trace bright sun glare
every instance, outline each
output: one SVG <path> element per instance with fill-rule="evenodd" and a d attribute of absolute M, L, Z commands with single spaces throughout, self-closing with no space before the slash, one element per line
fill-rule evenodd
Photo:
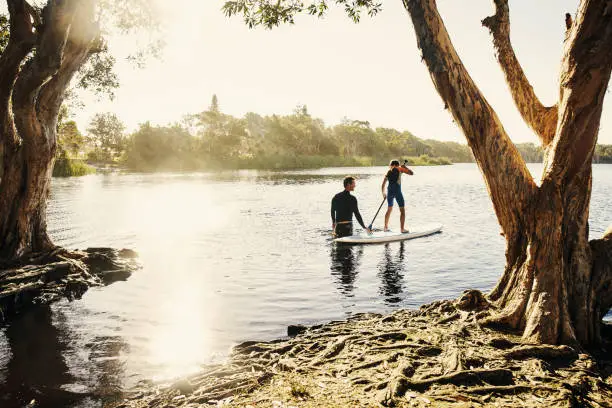
<path fill-rule="evenodd" d="M 182 285 L 176 286 L 168 293 L 163 302 L 159 303 L 158 308 L 155 313 L 159 318 L 159 324 L 150 335 L 150 363 L 162 367 L 157 379 L 169 379 L 195 371 L 200 367 L 197 362 L 206 360 L 209 355 L 209 348 L 208 340 L 211 336 L 208 331 L 209 325 L 205 323 L 211 319 L 211 309 L 202 307 L 201 298 L 203 291 L 186 281 Z"/>

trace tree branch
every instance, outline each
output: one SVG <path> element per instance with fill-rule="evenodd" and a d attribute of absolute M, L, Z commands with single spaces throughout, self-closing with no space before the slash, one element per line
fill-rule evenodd
<path fill-rule="evenodd" d="M 10 35 L 9 40 L 13 40 L 18 43 L 31 47 L 35 44 L 37 36 L 36 30 L 39 28 L 40 22 L 40 16 L 37 10 L 32 7 L 26 0 L 7 0 L 7 2 L 10 18 Z"/>
<path fill-rule="evenodd" d="M 25 63 L 15 84 L 13 95 L 13 108 L 15 120 L 15 125 L 21 137 L 26 153 L 32 160 L 53 154 L 55 147 L 55 140 L 48 140 L 49 129 L 44 128 L 49 125 L 40 121 L 37 115 L 36 107 L 40 91 L 45 84 L 57 73 L 62 64 L 66 42 L 74 20 L 79 0 L 49 0 L 42 12 L 42 23 L 37 43 L 35 55 Z M 52 132 L 52 136 L 56 133 L 54 128 Z"/>
<path fill-rule="evenodd" d="M 60 107 L 64 97 L 64 93 L 74 75 L 83 65 L 91 54 L 95 52 L 100 40 L 100 30 L 98 25 L 94 20 L 94 9 L 92 1 L 82 1 L 78 6 L 63 53 L 62 64 L 57 72 L 41 89 L 37 102 L 37 113 L 40 121 L 54 127 Z"/>
<path fill-rule="evenodd" d="M 557 133 L 552 143 L 552 152 L 546 164 L 546 175 L 557 180 L 565 180 L 574 178 L 586 164 L 590 166 L 597 140 L 604 97 L 609 82 L 612 68 L 612 7 L 610 0 L 582 0 L 575 20 L 569 30 L 562 65 L 560 83 L 559 123 Z"/>
<path fill-rule="evenodd" d="M 414 25 L 418 44 L 437 90 L 465 135 L 483 174 L 493 202 L 498 219 L 507 238 L 519 231 L 522 218 L 522 208 L 535 194 L 537 187 L 518 151 L 505 132 L 497 116 L 474 83 L 457 54 L 439 14 L 434 0 L 402 0 L 411 17 Z"/>
<path fill-rule="evenodd" d="M 43 12 L 41 31 L 36 46 L 36 54 L 23 68 L 21 74 L 17 80 L 13 99 L 16 109 L 23 110 L 32 110 L 34 106 L 39 89 L 53 75 L 59 70 L 62 62 L 63 52 L 70 28 L 75 15 L 75 10 L 78 0 L 50 0 Z"/>
<path fill-rule="evenodd" d="M 493 37 L 493 42 L 496 53 L 496 57 L 502 69 L 514 101 L 523 118 L 539 137 L 544 148 L 554 139 L 556 129 L 558 112 L 556 106 L 546 107 L 540 102 L 526 76 L 513 50 L 510 39 L 510 28 L 508 0 L 494 0 L 496 10 L 495 14 L 482 20 L 482 25 L 488 28 Z"/>
<path fill-rule="evenodd" d="M 25 0 L 9 0 L 7 3 L 10 16 L 10 32 L 9 41 L 6 48 L 0 58 L 0 109 L 1 113 L 0 144 L 3 150 L 2 153 L 8 153 L 8 146 L 18 146 L 19 140 L 14 125 L 11 106 L 11 98 L 14 85 L 18 75 L 20 66 L 24 59 L 31 51 L 34 45 L 36 37 L 32 23 L 32 18 L 34 11 Z"/>

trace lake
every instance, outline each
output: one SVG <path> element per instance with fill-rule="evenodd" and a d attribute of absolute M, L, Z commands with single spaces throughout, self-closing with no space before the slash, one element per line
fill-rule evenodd
<path fill-rule="evenodd" d="M 71 248 L 106 246 L 136 249 L 144 266 L 127 281 L 89 290 L 81 300 L 61 303 L 25 314 L 0 332 L 0 407 L 20 406 L 34 398 L 43 406 L 97 407 L 120 396 L 121 392 L 143 381 L 163 381 L 199 370 L 201 365 L 222 359 L 233 344 L 246 340 L 265 340 L 283 337 L 289 324 L 323 323 L 367 311 L 384 312 L 399 308 L 415 308 L 432 300 L 455 297 L 467 288 L 491 289 L 504 267 L 504 241 L 478 168 L 472 164 L 414 168 L 416 175 L 402 179 L 409 227 L 434 223 L 444 224 L 444 233 L 401 243 L 366 246 L 338 246 L 331 244 L 330 200 L 342 187 L 343 175 L 357 175 L 356 197 L 366 224 L 370 222 L 382 199 L 380 190 L 386 167 L 342 168 L 281 172 L 246 171 L 179 174 L 109 174 L 54 180 L 49 207 L 49 229 L 56 243 Z M 595 165 L 590 228 L 592 238 L 598 238 L 612 221 L 609 205 L 612 194 L 612 165 Z M 392 214 L 391 229 L 399 229 L 399 210 Z M 384 215 L 382 210 L 374 225 L 381 228 Z M 542 165 L 529 165 L 534 174 L 541 172 Z"/>

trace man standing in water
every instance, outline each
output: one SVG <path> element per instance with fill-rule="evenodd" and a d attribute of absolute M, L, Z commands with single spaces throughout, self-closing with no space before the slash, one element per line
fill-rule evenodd
<path fill-rule="evenodd" d="M 406 160 L 401 167 L 398 160 L 392 160 L 390 163 L 390 167 L 383 181 L 382 188 L 382 196 L 387 199 L 388 207 L 385 217 L 384 227 L 384 231 L 388 231 L 388 226 L 390 217 L 393 207 L 394 198 L 397 202 L 400 210 L 400 225 L 402 233 L 409 233 L 408 229 L 404 229 L 405 219 L 405 210 L 404 206 L 405 204 L 401 188 L 401 174 L 405 173 L 412 176 L 414 172 L 405 166 Z M 388 180 L 389 184 L 385 194 L 385 186 Z"/>
<path fill-rule="evenodd" d="M 343 179 L 344 190 L 333 197 L 331 205 L 331 213 L 333 234 L 339 237 L 349 236 L 353 234 L 352 218 L 353 212 L 359 224 L 370 234 L 371 230 L 365 226 L 359 211 L 356 197 L 355 197 L 349 193 L 354 190 L 356 185 L 355 178 L 350 176 L 348 176 Z"/>

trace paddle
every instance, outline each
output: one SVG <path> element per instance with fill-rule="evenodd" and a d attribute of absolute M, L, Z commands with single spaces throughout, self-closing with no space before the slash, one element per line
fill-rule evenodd
<path fill-rule="evenodd" d="M 383 199 L 372 221 L 368 227 L 371 231 L 373 224 L 373 223 L 377 216 L 384 203 L 386 200 L 386 198 L 383 198 Z"/>

